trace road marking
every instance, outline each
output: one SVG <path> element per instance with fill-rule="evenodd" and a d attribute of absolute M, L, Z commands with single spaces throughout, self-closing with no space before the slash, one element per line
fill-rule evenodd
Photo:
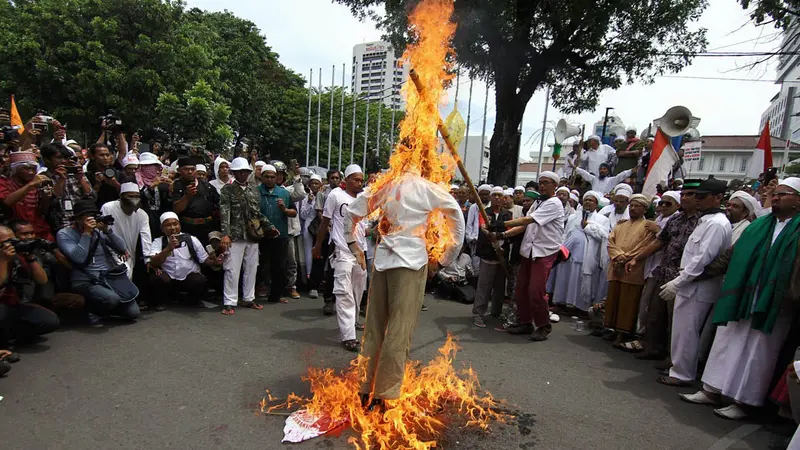
<path fill-rule="evenodd" d="M 759 430 L 763 426 L 754 424 L 745 424 L 733 430 L 713 444 L 708 450 L 724 450 L 729 448 L 749 435 Z"/>

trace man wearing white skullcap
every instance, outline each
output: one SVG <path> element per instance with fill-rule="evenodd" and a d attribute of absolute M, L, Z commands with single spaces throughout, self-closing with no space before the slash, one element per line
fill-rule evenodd
<path fill-rule="evenodd" d="M 598 279 L 607 277 L 608 260 L 602 257 L 607 253 L 603 249 L 607 247 L 609 232 L 608 219 L 597 212 L 602 193 L 589 190 L 584 196 L 582 212 L 571 216 L 566 223 L 564 246 L 571 252 L 569 260 L 556 266 L 551 272 L 548 281 L 554 304 L 560 307 L 570 306 L 586 313 L 592 305 L 604 300 L 597 297 L 595 288 L 598 284 Z"/>
<path fill-rule="evenodd" d="M 362 248 L 357 242 L 357 224 L 378 209 L 383 214 L 380 220 L 389 222 L 388 233 L 383 233 L 376 249 L 373 274 L 367 306 L 367 318 L 361 355 L 367 358 L 366 377 L 361 387 L 362 403 L 370 407 L 370 398 L 379 405 L 385 399 L 397 399 L 400 395 L 408 354 L 423 302 L 428 273 L 437 273 L 440 266 L 448 266 L 458 257 L 464 238 L 464 220 L 462 210 L 446 189 L 421 177 L 416 170 L 411 169 L 386 182 L 366 191 L 347 207 L 343 227 L 346 244 L 362 266 L 364 259 Z M 445 242 L 442 256 L 428 267 L 429 259 L 426 242 L 423 236 L 430 216 L 435 210 L 441 213 L 452 240 Z"/>
<path fill-rule="evenodd" d="M 516 186 L 513 191 L 514 191 L 514 204 L 517 205 L 521 206 L 522 204 L 524 199 L 524 195 L 526 191 L 524 187 L 522 186 Z"/>
<path fill-rule="evenodd" d="M 352 204 L 363 190 L 364 174 L 359 165 L 351 164 L 345 170 L 345 188 L 334 189 L 327 198 L 313 253 L 314 258 L 322 258 L 322 243 L 328 236 L 328 231 L 330 227 L 330 243 L 334 257 L 331 265 L 334 270 L 334 281 L 333 290 L 341 343 L 346 350 L 357 352 L 359 348 L 359 342 L 356 338 L 356 327 L 362 328 L 357 322 L 361 297 L 366 288 L 367 271 L 366 260 L 360 260 L 349 250 L 350 245 L 355 246 L 363 253 L 368 249 L 365 235 L 366 227 L 363 221 L 356 224 L 353 239 L 346 239 L 345 217 L 348 205 Z"/>
<path fill-rule="evenodd" d="M 532 341 L 545 341 L 552 330 L 548 305 L 546 297 L 546 281 L 558 255 L 564 235 L 564 208 L 562 202 L 554 195 L 561 177 L 553 172 L 542 172 L 538 179 L 539 192 L 544 200 L 537 206 L 530 209 L 526 217 L 499 224 L 497 229 L 498 238 L 505 239 L 524 234 L 520 252 L 522 258 L 515 293 L 519 323 L 507 328 L 511 334 L 529 334 Z M 501 226 L 508 231 L 499 231 Z"/>
<path fill-rule="evenodd" d="M 278 184 L 277 171 L 273 165 L 264 164 L 261 169 L 260 179 L 261 183 L 257 189 L 259 194 L 261 215 L 267 218 L 278 231 L 278 236 L 262 239 L 259 243 L 259 283 L 256 290 L 256 296 L 259 298 L 268 297 L 268 303 L 287 303 L 282 297 L 287 281 L 287 264 L 289 233 L 289 218 L 297 216 L 297 212 L 288 192 L 284 187 Z M 267 278 L 271 289 L 267 288 Z"/>
<path fill-rule="evenodd" d="M 298 215 L 301 223 L 301 227 L 303 235 L 303 240 L 306 280 L 310 279 L 313 259 L 312 252 L 315 243 L 314 238 L 309 231 L 309 227 L 316 217 L 316 211 L 315 207 L 316 201 L 316 196 L 321 188 L 323 182 L 321 176 L 313 173 L 308 180 L 308 194 L 298 203 Z"/>
<path fill-rule="evenodd" d="M 570 196 L 571 194 L 569 188 L 561 186 L 556 191 L 556 197 L 561 201 L 564 208 L 564 220 L 565 224 L 571 215 L 575 213 L 575 210 L 569 202 Z"/>
<path fill-rule="evenodd" d="M 634 169 L 623 170 L 618 175 L 611 175 L 611 165 L 607 163 L 601 163 L 599 166 L 597 175 L 593 174 L 588 171 L 581 168 L 576 168 L 576 174 L 593 185 L 592 186 L 592 190 L 605 194 L 609 193 L 616 186 L 634 174 Z"/>
<path fill-rule="evenodd" d="M 130 256 L 124 261 L 128 269 L 128 277 L 132 279 L 134 268 L 137 262 L 137 246 L 141 244 L 141 252 L 146 263 L 150 258 L 152 241 L 148 214 L 140 208 L 141 199 L 138 184 L 134 182 L 121 183 L 119 200 L 106 203 L 101 207 L 101 215 L 111 215 L 114 219 L 114 224 L 109 227 L 122 238 Z"/>
<path fill-rule="evenodd" d="M 615 151 L 611 146 L 601 143 L 600 137 L 596 135 L 591 135 L 586 140 L 588 148 L 582 155 L 580 166 L 591 174 L 596 175 L 600 175 L 600 164 L 609 162 Z"/>
<path fill-rule="evenodd" d="M 154 239 L 152 247 L 152 253 L 148 267 L 150 271 L 148 287 L 150 291 L 148 297 L 150 305 L 157 311 L 163 311 L 167 302 L 171 299 L 177 298 L 181 292 L 187 292 L 189 301 L 195 304 L 202 305 L 201 299 L 207 295 L 207 279 L 201 272 L 201 265 L 213 265 L 219 267 L 223 258 L 219 257 L 212 261 L 202 244 L 196 237 L 181 232 L 181 226 L 178 216 L 170 211 L 160 215 L 160 226 L 164 236 Z"/>
<path fill-rule="evenodd" d="M 257 268 L 259 260 L 259 241 L 267 237 L 276 237 L 280 233 L 261 213 L 259 191 L 248 182 L 253 170 L 245 158 L 237 157 L 230 164 L 234 179 L 233 183 L 224 185 L 221 190 L 220 199 L 221 245 L 221 254 L 227 254 L 223 264 L 224 274 L 223 315 L 235 315 L 234 306 L 239 306 L 259 310 L 264 307 L 255 302 L 255 288 Z M 241 276 L 242 298 L 239 302 L 240 275 Z"/>
<path fill-rule="evenodd" d="M 479 234 L 479 221 L 480 213 L 478 203 L 473 198 L 473 202 L 468 209 L 466 221 L 466 242 L 470 247 L 470 253 L 472 257 L 472 265 L 474 273 L 478 273 L 480 265 L 480 259 L 476 253 L 476 247 Z M 490 198 L 492 186 L 486 184 L 482 184 L 477 189 L 478 195 L 484 207 L 489 209 L 490 205 Z"/>
<path fill-rule="evenodd" d="M 724 252 L 712 269 L 705 272 L 712 277 L 725 274 L 720 297 L 715 306 L 713 322 L 719 326 L 702 379 L 704 389 L 694 394 L 682 395 L 682 399 L 695 403 L 720 405 L 723 397 L 731 399 L 736 403 L 713 410 L 717 415 L 731 419 L 747 418 L 750 407 L 759 407 L 765 403 L 776 367 L 781 372 L 783 366 L 777 367 L 780 352 L 792 328 L 792 315 L 785 312 L 785 305 L 800 302 L 800 253 L 798 246 L 800 235 L 800 178 L 791 177 L 779 183 L 772 195 L 772 212 L 752 222 L 744 231 L 734 247 Z"/>
<path fill-rule="evenodd" d="M 207 170 L 205 165 L 201 164 L 197 164 L 196 167 L 196 175 L 198 179 L 203 180 L 207 180 L 208 174 Z"/>
<path fill-rule="evenodd" d="M 736 191 L 730 197 L 726 205 L 726 213 L 733 227 L 732 234 L 732 240 L 731 245 L 734 245 L 747 227 L 751 222 L 751 217 L 754 217 L 760 210 L 760 206 L 757 200 L 752 196 L 743 191 Z"/>
<path fill-rule="evenodd" d="M 487 326 L 484 319 L 491 297 L 491 307 L 490 312 L 493 317 L 499 317 L 501 313 L 505 295 L 506 279 L 506 274 L 498 258 L 489 236 L 489 231 L 499 222 L 510 221 L 513 217 L 511 211 L 503 208 L 505 192 L 502 187 L 496 186 L 491 189 L 491 206 L 485 210 L 490 223 L 482 226 L 477 242 L 476 253 L 480 260 L 475 298 L 472 309 L 473 325 L 482 329 Z M 509 246 L 499 239 L 497 242 L 505 251 Z"/>

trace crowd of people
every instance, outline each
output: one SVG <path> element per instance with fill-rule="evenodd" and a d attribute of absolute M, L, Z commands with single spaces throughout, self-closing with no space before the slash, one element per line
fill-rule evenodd
<path fill-rule="evenodd" d="M 713 405 L 715 414 L 730 419 L 744 419 L 772 400 L 785 408 L 788 404 L 786 376 L 797 378 L 792 362 L 800 341 L 797 306 L 800 301 L 800 178 L 769 179 L 769 172 L 741 190 L 729 191 L 727 182 L 716 179 L 683 179 L 681 161 L 673 167 L 673 177 L 658 186 L 656 195 L 642 194 L 653 135 L 640 141 L 632 128 L 626 137 L 616 140 L 616 148 L 602 144 L 599 136 L 590 136 L 581 150 L 573 152 L 561 172 L 541 172 L 537 181 L 511 189 L 483 184 L 477 190 L 480 201 L 471 201 L 465 186 L 452 185 L 452 194 L 462 207 L 467 227 L 462 257 L 438 274 L 437 291 L 457 301 L 472 302 L 473 326 L 483 328 L 494 318 L 496 330 L 529 337 L 534 341 L 548 340 L 553 324 L 565 316 L 589 325 L 592 335 L 608 341 L 615 348 L 632 354 L 638 359 L 655 361 L 655 369 L 661 372 L 655 381 L 668 386 L 687 387 L 700 378 L 702 391 L 680 394 L 686 402 Z"/>
<path fill-rule="evenodd" d="M 299 296 L 297 285 L 307 288 L 310 298 L 323 297 L 323 314 L 336 315 L 343 348 L 359 352 L 358 332 L 379 324 L 362 324 L 368 283 L 379 283 L 386 294 L 375 314 L 389 314 L 395 292 L 414 293 L 418 286 L 472 306 L 472 324 L 484 329 L 495 319 L 494 329 L 545 342 L 562 315 L 590 321 L 591 333 L 640 359 L 655 360 L 664 386 L 688 386 L 702 374 L 703 390 L 680 396 L 688 402 L 717 405 L 716 414 L 738 420 L 764 404 L 800 342 L 793 306 L 800 300 L 800 217 L 800 178 L 764 179 L 732 193 L 724 181 L 685 179 L 679 161 L 669 182 L 659 185 L 657 195 L 642 194 L 653 136 L 639 141 L 634 130 L 615 142 L 616 150 L 590 135 L 583 147 L 576 146 L 561 173 L 541 172 L 537 181 L 511 188 L 481 184 L 474 197 L 467 185 L 453 185 L 447 198 L 436 197 L 436 188 L 408 188 L 402 200 L 436 207 L 463 239 L 443 260 L 443 268 L 428 263 L 421 246 L 403 246 L 419 238 L 414 230 L 426 223 L 427 215 L 408 207 L 391 213 L 400 226 L 389 232 L 371 214 L 377 201 L 369 188 L 378 178 L 356 165 L 322 174 L 280 161 L 261 162 L 245 147 L 230 161 L 189 146 L 164 146 L 155 141 L 142 153 L 138 133 L 129 141 L 120 128 L 104 121 L 100 138 L 86 149 L 66 137 L 66 129 L 54 119 L 37 116 L 21 130 L 0 127 L 0 201 L 3 205 L 0 232 L 0 373 L 20 359 L 15 350 L 58 328 L 63 315 L 80 314 L 92 327 L 102 327 L 108 317 L 133 321 L 145 310 L 162 311 L 174 302 L 197 304 L 219 295 L 222 315 L 234 316 L 237 308 L 264 309 L 259 300 L 277 304 Z M 44 121 L 53 132 L 45 139 L 34 125 Z M 410 271 L 387 281 L 385 271 L 399 268 Z M 430 277 L 420 285 L 417 272 L 426 266 Z M 413 326 L 400 326 L 408 345 Z M 420 296 L 417 311 L 426 309 Z"/>

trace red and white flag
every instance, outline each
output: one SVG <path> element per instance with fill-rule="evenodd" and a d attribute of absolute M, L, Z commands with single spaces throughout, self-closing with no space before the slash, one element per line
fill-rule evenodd
<path fill-rule="evenodd" d="M 769 128 L 769 119 L 765 124 L 755 150 L 749 162 L 744 176 L 749 179 L 757 179 L 759 175 L 766 172 L 769 168 L 773 167 L 773 162 L 771 144 L 771 138 Z"/>
<path fill-rule="evenodd" d="M 657 190 L 656 186 L 661 183 L 667 183 L 674 165 L 679 159 L 677 154 L 670 142 L 670 138 L 663 133 L 660 128 L 656 132 L 650 156 L 648 170 L 642 192 L 643 194 L 651 197 L 657 194 Z"/>

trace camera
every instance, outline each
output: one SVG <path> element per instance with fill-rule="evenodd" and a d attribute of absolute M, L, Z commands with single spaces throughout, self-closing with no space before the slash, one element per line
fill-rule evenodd
<path fill-rule="evenodd" d="M 191 238 L 190 240 L 190 235 L 189 235 L 185 233 L 178 233 L 174 235 L 173 235 L 177 240 L 179 244 L 179 246 L 183 246 L 184 242 L 188 245 L 189 245 Z"/>
<path fill-rule="evenodd" d="M 78 172 L 79 167 L 77 166 L 65 166 L 66 171 L 68 175 L 76 175 Z"/>
<path fill-rule="evenodd" d="M 103 175 L 107 178 L 115 178 L 117 174 L 117 170 L 112 167 L 110 167 L 103 170 Z"/>
<path fill-rule="evenodd" d="M 104 223 L 105 225 L 110 226 L 114 225 L 115 220 L 114 220 L 113 216 L 109 215 L 96 215 L 95 218 L 96 222 L 100 223 Z"/>
<path fill-rule="evenodd" d="M 192 145 L 188 143 L 176 143 L 172 145 L 172 150 L 177 156 L 182 157 L 191 155 Z"/>
<path fill-rule="evenodd" d="M 2 141 L 0 143 L 8 143 L 19 140 L 19 127 L 17 126 L 5 125 L 0 126 L 0 131 L 3 135 Z"/>
<path fill-rule="evenodd" d="M 105 124 L 107 128 L 111 133 L 115 135 L 123 132 L 122 127 L 122 120 L 116 115 L 114 110 L 112 109 L 104 116 L 99 117 L 101 124 Z"/>
<path fill-rule="evenodd" d="M 32 253 L 39 250 L 46 252 L 53 252 L 57 247 L 57 243 L 38 238 L 36 239 L 23 240 L 15 239 L 10 239 L 9 241 L 13 246 L 16 252 L 23 254 Z"/>

